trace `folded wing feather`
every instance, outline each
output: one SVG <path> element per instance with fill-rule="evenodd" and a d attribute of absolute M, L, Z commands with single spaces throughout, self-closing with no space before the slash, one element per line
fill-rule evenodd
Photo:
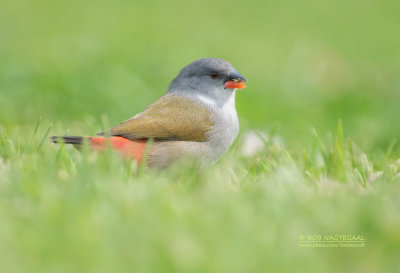
<path fill-rule="evenodd" d="M 147 108 L 147 109 L 128 120 L 112 128 L 108 131 L 99 133 L 99 135 L 121 136 L 133 140 L 147 138 L 153 138 L 157 140 L 177 140 L 202 142 L 207 140 L 207 134 L 211 129 L 213 125 L 211 114 L 208 109 L 192 100 L 181 96 L 173 95 L 166 95 Z"/>

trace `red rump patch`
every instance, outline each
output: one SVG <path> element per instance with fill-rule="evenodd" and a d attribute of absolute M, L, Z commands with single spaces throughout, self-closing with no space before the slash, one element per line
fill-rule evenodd
<path fill-rule="evenodd" d="M 131 158 L 136 160 L 139 167 L 145 151 L 145 149 L 148 139 L 139 139 L 134 141 L 118 136 L 108 138 L 102 137 L 90 137 L 90 144 L 93 149 L 99 151 L 104 150 L 109 144 L 115 150 L 119 151 L 123 155 Z"/>

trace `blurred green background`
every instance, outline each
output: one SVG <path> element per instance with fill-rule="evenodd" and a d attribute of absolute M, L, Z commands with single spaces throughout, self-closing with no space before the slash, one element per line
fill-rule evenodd
<path fill-rule="evenodd" d="M 395 272 L 400 270 L 400 220 L 399 213 L 400 148 L 394 141 L 399 139 L 400 65 L 400 2 L 395 0 L 299 1 L 147 1 L 7 0 L 0 3 L 0 272 L 269 272 Z M 200 57 L 216 57 L 228 60 L 249 80 L 248 87 L 237 94 L 237 106 L 242 132 L 257 128 L 270 136 L 261 154 L 246 159 L 241 153 L 243 134 L 223 160 L 205 172 L 199 173 L 184 168 L 158 172 L 137 173 L 133 164 L 113 155 L 84 154 L 49 143 L 46 132 L 50 125 L 49 134 L 90 135 L 133 116 L 161 96 L 182 67 Z M 314 234 L 362 234 L 368 239 L 366 248 L 303 249 L 297 246 L 299 236 Z M 343 122 L 344 138 L 337 126 L 338 118 Z M 42 117 L 38 131 L 33 129 Z"/>
<path fill-rule="evenodd" d="M 163 94 L 171 81 L 183 66 L 200 57 L 218 57 L 230 61 L 249 80 L 248 88 L 238 94 L 237 107 L 243 127 L 268 129 L 275 125 L 288 139 L 307 141 L 310 127 L 315 127 L 322 131 L 333 130 L 339 117 L 344 120 L 345 132 L 366 149 L 377 147 L 386 148 L 389 142 L 398 137 L 400 130 L 398 103 L 400 99 L 399 5 L 398 1 L 169 1 L 17 1 L 2 2 L 0 10 L 0 124 L 23 124 L 36 122 L 39 116 L 54 122 L 62 121 L 64 125 L 79 121 L 86 115 L 97 117 L 108 115 L 111 124 L 119 123 L 141 110 Z M 95 131 L 78 131 L 87 136 Z"/>

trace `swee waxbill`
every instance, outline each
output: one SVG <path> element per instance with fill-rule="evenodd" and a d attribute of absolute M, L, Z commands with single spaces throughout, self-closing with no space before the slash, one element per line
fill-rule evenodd
<path fill-rule="evenodd" d="M 98 133 L 99 137 L 61 136 L 52 136 L 51 140 L 56 143 L 62 139 L 67 144 L 81 145 L 85 139 L 94 150 L 103 150 L 109 145 L 123 155 L 131 157 L 140 163 L 145 152 L 147 153 L 147 163 L 149 167 L 165 168 L 175 161 L 186 158 L 198 161 L 202 164 L 212 164 L 222 156 L 230 147 L 238 134 L 239 126 L 238 118 L 235 106 L 235 94 L 237 89 L 241 89 L 247 87 L 243 82 L 247 81 L 230 63 L 224 60 L 215 58 L 203 58 L 195 61 L 183 68 L 170 85 L 166 94 L 142 112 L 105 132 Z M 149 139 L 152 139 L 151 144 L 146 148 Z"/>

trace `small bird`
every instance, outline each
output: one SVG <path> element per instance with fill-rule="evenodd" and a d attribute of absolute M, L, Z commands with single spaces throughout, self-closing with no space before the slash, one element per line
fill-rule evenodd
<path fill-rule="evenodd" d="M 170 85 L 166 94 L 142 112 L 120 124 L 104 132 L 97 133 L 98 137 L 64 136 L 52 136 L 51 140 L 56 143 L 62 141 L 67 144 L 73 144 L 78 147 L 87 142 L 93 150 L 103 150 L 108 146 L 124 155 L 136 160 L 139 166 L 146 153 L 147 164 L 149 167 L 162 168 L 169 167 L 174 161 L 189 159 L 207 165 L 214 163 L 230 148 L 238 133 L 239 123 L 235 105 L 235 91 L 246 87 L 246 79 L 227 61 L 215 58 L 201 58 L 184 67 Z"/>

